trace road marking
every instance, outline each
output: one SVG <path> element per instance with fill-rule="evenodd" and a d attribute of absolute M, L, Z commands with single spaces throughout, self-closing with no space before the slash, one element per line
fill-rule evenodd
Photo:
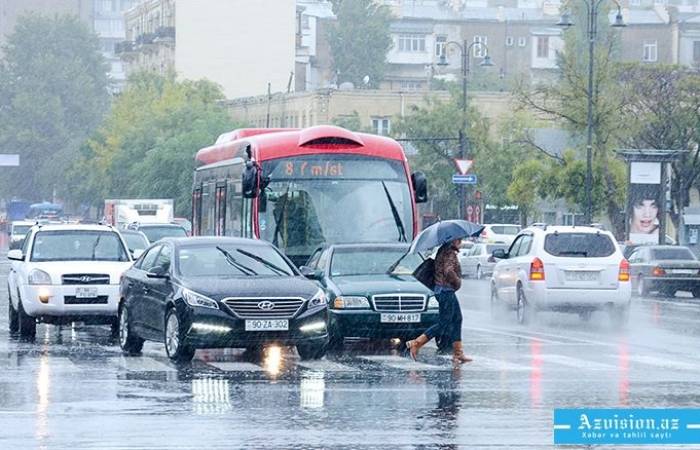
<path fill-rule="evenodd" d="M 322 372 L 358 372 L 360 369 L 331 361 L 325 360 L 318 360 L 316 361 L 300 361 L 296 364 L 305 369 Z"/>
<path fill-rule="evenodd" d="M 177 370 L 169 365 L 149 357 L 128 357 L 120 356 L 122 357 L 107 358 L 108 361 L 122 369 L 137 372 L 161 372 L 165 371 L 172 372 Z"/>
<path fill-rule="evenodd" d="M 376 363 L 380 363 L 389 367 L 404 370 L 429 370 L 433 371 L 440 370 L 451 370 L 451 366 L 439 366 L 416 362 L 407 357 L 378 355 L 371 356 L 362 356 L 361 359 Z"/>
<path fill-rule="evenodd" d="M 681 370 L 685 370 L 696 371 L 700 369 L 700 365 L 696 364 L 682 362 L 664 358 L 658 358 L 653 356 L 639 355 L 629 355 L 628 358 L 631 362 L 659 367 L 676 369 Z"/>
<path fill-rule="evenodd" d="M 216 368 L 223 371 L 230 372 L 257 372 L 264 371 L 264 368 L 258 365 L 252 363 L 246 362 L 207 362 L 207 364 Z"/>
<path fill-rule="evenodd" d="M 616 370 L 618 367 L 608 364 L 600 363 L 582 359 L 569 357 L 561 355 L 547 354 L 542 354 L 537 357 L 546 363 L 551 363 L 576 368 L 596 370 Z"/>
<path fill-rule="evenodd" d="M 473 362 L 469 364 L 469 367 L 480 368 L 483 366 L 488 369 L 503 371 L 530 371 L 531 367 L 498 359 L 495 359 L 480 355 L 473 355 Z M 447 358 L 451 358 L 451 356 L 444 356 Z"/>
<path fill-rule="evenodd" d="M 560 344 L 561 342 L 535 336 L 505 331 L 505 329 L 492 329 L 476 327 L 467 326 L 463 326 L 462 329 L 484 332 L 494 334 L 518 338 L 550 343 Z"/>

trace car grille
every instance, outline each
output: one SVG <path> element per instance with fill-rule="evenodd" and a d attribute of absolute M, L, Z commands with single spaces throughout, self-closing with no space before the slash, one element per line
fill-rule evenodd
<path fill-rule="evenodd" d="M 62 276 L 62 284 L 67 285 L 104 285 L 110 283 L 110 276 L 107 274 L 66 274 Z"/>
<path fill-rule="evenodd" d="M 385 294 L 383 295 L 376 295 L 372 297 L 375 310 L 382 312 L 397 312 L 420 311 L 424 310 L 425 308 L 426 297 L 421 294 Z"/>
<path fill-rule="evenodd" d="M 244 319 L 289 319 L 295 316 L 302 306 L 305 301 L 301 298 L 227 298 L 222 301 L 238 316 Z M 261 309 L 260 306 L 264 304 L 272 305 L 272 309 Z"/>
<path fill-rule="evenodd" d="M 77 305 L 100 304 L 108 304 L 108 296 L 100 296 L 93 298 L 78 298 L 75 296 L 64 296 L 64 304 L 69 305 Z"/>

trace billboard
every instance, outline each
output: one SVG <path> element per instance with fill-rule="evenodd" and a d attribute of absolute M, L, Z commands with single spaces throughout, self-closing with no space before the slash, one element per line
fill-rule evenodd
<path fill-rule="evenodd" d="M 630 167 L 630 181 L 628 197 L 629 201 L 628 216 L 629 241 L 634 244 L 659 243 L 660 218 L 662 201 L 661 176 L 661 162 L 631 162 Z"/>

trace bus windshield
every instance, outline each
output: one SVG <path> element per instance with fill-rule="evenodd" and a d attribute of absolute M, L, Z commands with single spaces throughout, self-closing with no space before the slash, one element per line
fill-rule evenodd
<path fill-rule="evenodd" d="M 263 172 L 270 180 L 261 199 L 259 222 L 261 237 L 275 244 L 294 260 L 309 256 L 322 243 L 401 242 L 411 242 L 413 235 L 413 216 L 410 190 L 403 164 L 399 161 L 368 157 L 339 155 L 316 155 L 273 160 L 263 163 Z"/>

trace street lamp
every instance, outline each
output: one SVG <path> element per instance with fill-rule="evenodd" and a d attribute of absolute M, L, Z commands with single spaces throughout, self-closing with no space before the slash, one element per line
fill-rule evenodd
<path fill-rule="evenodd" d="M 594 75 L 594 55 L 596 40 L 598 29 L 598 18 L 599 8 L 605 0 L 583 0 L 587 8 L 587 34 L 589 46 L 588 75 L 588 83 L 587 98 L 588 102 L 587 121 L 586 171 L 585 185 L 586 197 L 584 220 L 586 224 L 592 223 L 592 150 L 593 124 L 593 97 Z M 611 0 L 617 5 L 617 12 L 614 23 L 610 27 L 618 28 L 625 27 L 620 3 L 616 0 Z M 567 11 L 562 15 L 557 25 L 564 28 L 570 28 L 573 24 Z"/>
<path fill-rule="evenodd" d="M 470 71 L 470 53 L 473 47 L 477 46 L 482 47 L 486 52 L 482 61 L 478 66 L 485 67 L 491 67 L 494 65 L 488 53 L 488 48 L 485 43 L 477 42 L 472 42 L 470 45 L 466 39 L 462 43 L 451 41 L 445 43 L 437 65 L 443 67 L 449 65 L 446 56 L 447 46 L 453 45 L 459 48 L 461 60 L 462 82 L 462 100 L 461 104 L 462 110 L 462 121 L 459 133 L 459 156 L 462 160 L 468 152 L 467 146 L 468 142 L 466 138 L 467 120 L 467 78 Z M 464 213 L 465 193 L 463 184 L 459 184 L 459 219 L 464 218 Z"/>

